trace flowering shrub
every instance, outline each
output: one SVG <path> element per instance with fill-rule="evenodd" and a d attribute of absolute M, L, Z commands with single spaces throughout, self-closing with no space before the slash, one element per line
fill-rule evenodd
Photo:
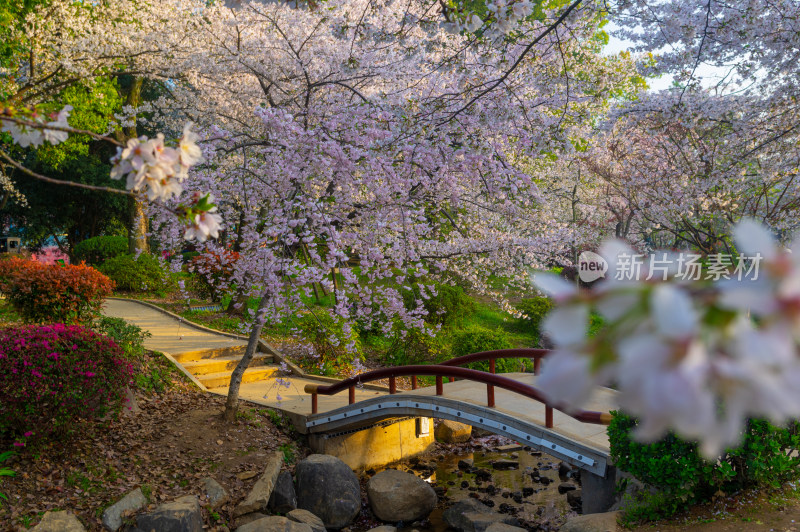
<path fill-rule="evenodd" d="M 31 254 L 31 259 L 42 263 L 51 265 L 63 263 L 67 265 L 70 261 L 68 256 L 56 246 L 43 247 L 39 252 Z"/>
<path fill-rule="evenodd" d="M 128 253 L 128 239 L 123 236 L 99 236 L 84 240 L 75 245 L 71 252 L 75 262 L 79 263 L 83 261 L 90 265 L 96 266 L 102 264 L 105 260 Z"/>
<path fill-rule="evenodd" d="M 230 286 L 236 263 L 240 257 L 238 252 L 225 250 L 221 252 L 208 251 L 192 258 L 189 267 L 189 271 L 195 274 L 195 289 L 204 296 L 208 296 L 212 301 L 218 302 L 225 287 Z"/>
<path fill-rule="evenodd" d="M 168 274 L 160 262 L 153 255 L 142 253 L 136 258 L 132 255 L 122 255 L 106 260 L 98 269 L 114 281 L 117 289 L 131 292 L 160 291 L 167 288 L 169 281 Z"/>
<path fill-rule="evenodd" d="M 98 313 L 103 298 L 111 294 L 113 283 L 109 278 L 89 266 L 81 265 L 51 265 L 33 261 L 14 258 L 0 262 L 0 288 L 14 308 L 28 322 L 53 322 L 76 323 L 87 320 Z"/>
<path fill-rule="evenodd" d="M 797 479 L 800 460 L 796 452 L 800 447 L 800 424 L 794 422 L 785 428 L 777 427 L 764 420 L 747 420 L 742 445 L 725 453 L 715 462 L 705 461 L 698 451 L 697 443 L 682 440 L 672 433 L 653 443 L 638 443 L 632 435 L 638 424 L 636 419 L 619 412 L 613 412 L 613 418 L 608 430 L 611 455 L 617 467 L 631 474 L 649 487 L 655 488 L 658 494 L 654 496 L 640 493 L 626 512 L 626 519 L 631 522 L 669 516 L 691 504 L 706 500 L 719 491 L 729 493 L 745 488 L 764 486 L 779 487 L 784 481 Z"/>
<path fill-rule="evenodd" d="M 66 435 L 75 428 L 75 422 L 82 419 L 97 419 L 120 409 L 124 395 L 124 388 L 131 378 L 131 368 L 123 359 L 123 350 L 108 338 L 83 327 L 55 325 L 14 327 L 0 330 L 0 365 L 4 369 L 0 374 L 0 436 L 38 439 L 49 436 L 58 437 Z"/>

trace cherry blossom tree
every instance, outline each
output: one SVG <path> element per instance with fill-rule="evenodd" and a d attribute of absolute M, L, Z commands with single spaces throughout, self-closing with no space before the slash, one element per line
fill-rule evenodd
<path fill-rule="evenodd" d="M 336 294 L 332 317 L 352 327 L 359 321 L 390 329 L 398 320 L 408 327 L 425 328 L 422 300 L 412 309 L 404 308 L 401 290 L 421 280 L 454 273 L 478 290 L 487 291 L 490 275 L 503 275 L 510 283 L 527 284 L 527 268 L 563 251 L 573 238 L 568 223 L 554 219 L 526 164 L 573 148 L 570 132 L 582 122 L 605 111 L 614 92 L 632 86 L 635 74 L 628 59 L 600 56 L 596 11 L 577 11 L 554 27 L 564 10 L 555 10 L 519 26 L 516 38 L 477 38 L 473 33 L 453 31 L 428 5 L 350 0 L 307 9 L 276 3 L 243 3 L 232 9 L 214 5 L 204 13 L 208 24 L 195 37 L 189 54 L 176 56 L 170 65 L 180 82 L 171 90 L 172 101 L 157 102 L 166 118 L 178 107 L 202 124 L 208 164 L 194 173 L 193 180 L 218 197 L 221 213 L 237 243 L 240 259 L 235 263 L 234 284 L 260 301 L 247 352 L 231 378 L 227 415 L 234 417 L 239 380 L 254 351 L 264 320 L 281 321 L 304 309 L 303 299 L 319 284 Z M 182 232 L 164 216 L 159 240 L 175 247 L 181 245 Z M 207 250 L 220 255 L 219 243 L 209 243 Z M 422 299 L 434 288 L 423 283 Z M 493 88 L 494 80 L 505 77 L 500 87 Z"/>
<path fill-rule="evenodd" d="M 780 234 L 792 233 L 798 226 L 798 172 L 800 153 L 796 148 L 799 138 L 797 133 L 787 133 L 780 138 L 769 141 L 777 125 L 773 116 L 764 112 L 764 102 L 754 97 L 688 92 L 675 91 L 647 96 L 621 110 L 612 118 L 610 128 L 596 138 L 597 145 L 580 157 L 584 168 L 610 189 L 608 196 L 620 199 L 632 225 L 627 236 L 633 243 L 697 249 L 705 253 L 733 252 L 729 228 L 742 218 L 758 219 Z"/>

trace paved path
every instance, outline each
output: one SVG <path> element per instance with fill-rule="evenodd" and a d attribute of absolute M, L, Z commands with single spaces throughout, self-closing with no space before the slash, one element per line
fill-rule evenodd
<path fill-rule="evenodd" d="M 195 382 L 212 393 L 226 396 L 231 372 L 247 343 L 244 339 L 234 338 L 198 329 L 184 321 L 137 301 L 117 299 L 106 299 L 102 312 L 107 316 L 121 318 L 150 332 L 152 336 L 145 341 L 145 348 L 168 354 Z M 262 364 L 252 364 L 240 388 L 240 398 L 285 411 L 303 418 L 311 413 L 310 395 L 303 392 L 306 384 L 328 384 L 329 381 L 294 375 L 282 378 L 278 367 L 272 364 L 269 356 L 262 355 Z M 347 393 L 331 397 L 320 397 L 320 406 L 323 410 L 334 409 L 348 404 Z M 356 399 L 361 400 L 382 393 L 372 390 L 358 390 Z M 226 368 L 215 368 L 222 359 L 232 363 Z M 279 383 L 287 381 L 291 384 L 287 388 Z M 298 429 L 305 430 L 304 423 Z M 250 374 L 253 380 L 247 382 Z"/>
<path fill-rule="evenodd" d="M 141 303 L 129 300 L 107 299 L 104 303 L 102 311 L 107 316 L 121 318 L 150 332 L 152 336 L 145 341 L 145 348 L 163 352 L 173 355 L 185 352 L 247 345 L 244 340 L 233 338 L 196 329 L 170 316 Z"/>

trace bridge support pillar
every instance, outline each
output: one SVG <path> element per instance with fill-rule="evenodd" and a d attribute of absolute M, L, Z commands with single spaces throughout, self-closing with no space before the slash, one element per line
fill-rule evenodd
<path fill-rule="evenodd" d="M 616 501 L 616 468 L 612 466 L 608 466 L 605 478 L 583 470 L 581 474 L 582 502 L 582 513 L 586 514 L 606 512 Z"/>
<path fill-rule="evenodd" d="M 308 435 L 309 446 L 316 453 L 332 455 L 342 460 L 353 470 L 363 470 L 375 467 L 379 467 L 426 452 L 434 445 L 433 423 L 430 418 L 406 418 L 399 420 L 392 419 L 364 427 L 336 433 L 312 433 Z M 427 423 L 419 423 L 424 419 L 428 419 Z"/>

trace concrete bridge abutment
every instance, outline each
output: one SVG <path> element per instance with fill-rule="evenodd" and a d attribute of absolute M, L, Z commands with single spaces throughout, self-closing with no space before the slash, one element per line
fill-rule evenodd
<path fill-rule="evenodd" d="M 338 432 L 308 434 L 308 444 L 315 453 L 332 455 L 342 460 L 352 469 L 356 471 L 380 467 L 427 452 L 435 444 L 432 418 L 392 418 L 368 425 Z"/>

